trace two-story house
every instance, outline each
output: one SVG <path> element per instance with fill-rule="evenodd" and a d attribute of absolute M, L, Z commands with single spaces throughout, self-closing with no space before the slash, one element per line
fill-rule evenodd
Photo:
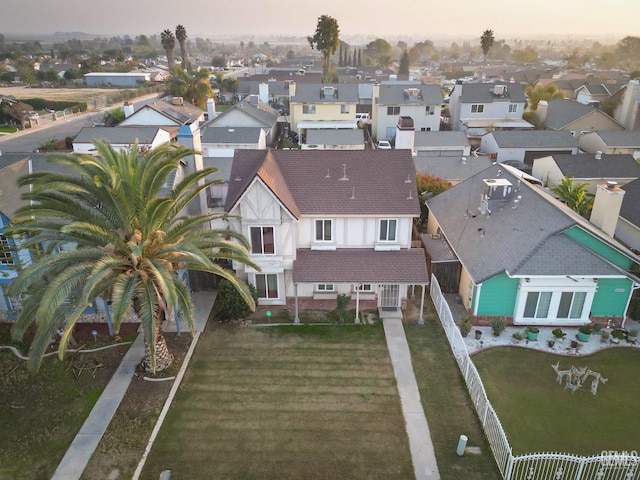
<path fill-rule="evenodd" d="M 415 180 L 415 169 L 410 150 L 355 150 L 347 151 L 271 150 L 267 151 L 239 150 L 234 157 L 225 209 L 230 215 L 230 228 L 245 235 L 251 242 L 251 260 L 261 267 L 259 271 L 238 263 L 234 263 L 235 272 L 257 288 L 260 305 L 292 305 L 297 319 L 299 300 L 307 304 L 335 299 L 338 294 L 348 294 L 357 303 L 367 301 L 370 306 L 395 310 L 401 307 L 410 285 L 426 285 L 428 281 L 425 258 L 422 249 L 411 248 L 413 220 L 421 214 Z M 327 304 L 334 308 L 334 301 Z"/>
<path fill-rule="evenodd" d="M 625 130 L 621 131 L 594 131 L 580 136 L 579 141 L 580 148 L 586 152 L 596 154 L 598 151 L 604 154 L 631 154 L 637 161 L 640 157 L 640 131 L 636 130 Z"/>
<path fill-rule="evenodd" d="M 376 140 L 392 140 L 396 134 L 396 127 L 399 116 L 411 117 L 416 132 L 439 131 L 442 105 L 444 101 L 440 86 L 433 84 L 416 84 L 416 82 L 392 82 L 373 86 L 373 107 L 372 130 Z"/>
<path fill-rule="evenodd" d="M 303 144 L 307 129 L 357 129 L 356 108 L 359 98 L 357 84 L 337 84 L 333 85 L 323 84 L 290 84 L 290 128 L 297 133 Z"/>
<path fill-rule="evenodd" d="M 478 139 L 483 135 L 494 130 L 523 130 L 534 129 L 533 125 L 523 120 L 523 114 L 527 106 L 528 101 L 522 86 L 517 83 L 464 83 L 456 84 L 450 95 L 450 102 L 451 128 L 456 131 L 464 131 L 471 140 Z"/>
<path fill-rule="evenodd" d="M 520 161 L 533 166 L 533 160 L 552 154 L 577 154 L 579 150 L 578 141 L 570 132 L 564 131 L 531 130 L 523 131 L 493 131 L 482 137 L 480 145 L 481 151 L 486 154 L 493 160 L 500 162 L 511 160 Z"/>

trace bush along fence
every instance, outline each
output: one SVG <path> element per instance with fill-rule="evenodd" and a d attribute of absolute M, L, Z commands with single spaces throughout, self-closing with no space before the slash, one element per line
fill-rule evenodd
<path fill-rule="evenodd" d="M 455 358 L 466 383 L 471 398 L 479 417 L 489 444 L 502 476 L 506 480 L 640 480 L 640 456 L 635 452 L 604 452 L 599 455 L 588 457 L 563 453 L 537 453 L 514 456 L 510 444 L 498 417 L 488 398 L 480 376 L 470 357 L 463 338 L 454 320 L 450 309 L 441 291 L 436 277 L 432 275 L 430 293 Z"/>

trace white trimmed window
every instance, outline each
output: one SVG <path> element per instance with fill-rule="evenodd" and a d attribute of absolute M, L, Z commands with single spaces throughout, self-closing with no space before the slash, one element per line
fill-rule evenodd
<path fill-rule="evenodd" d="M 250 227 L 251 249 L 251 254 L 268 254 L 272 255 L 275 254 L 274 233 L 274 227 Z"/>
<path fill-rule="evenodd" d="M 348 105 L 341 105 L 341 114 L 349 114 L 350 112 L 350 106 Z"/>
<path fill-rule="evenodd" d="M 320 219 L 315 221 L 315 242 L 332 242 L 332 220 L 328 219 Z"/>
<path fill-rule="evenodd" d="M 314 105 L 303 105 L 303 114 L 315 114 L 316 112 L 316 106 Z"/>
<path fill-rule="evenodd" d="M 278 281 L 277 274 L 255 274 L 256 285 L 256 289 L 258 293 L 258 298 L 269 299 L 276 299 L 279 297 L 278 292 Z"/>
<path fill-rule="evenodd" d="M 11 251 L 11 246 L 8 240 L 4 235 L 0 234 L 0 264 L 5 265 L 14 265 L 14 260 L 13 255 Z"/>
<path fill-rule="evenodd" d="M 510 113 L 516 113 L 517 111 L 517 104 L 509 104 L 508 111 Z"/>
<path fill-rule="evenodd" d="M 427 105 L 425 109 L 425 115 L 434 115 L 435 113 L 435 107 L 431 105 Z"/>
<path fill-rule="evenodd" d="M 380 226 L 379 241 L 388 242 L 395 242 L 397 238 L 397 219 L 384 219 L 380 221 Z"/>
<path fill-rule="evenodd" d="M 373 287 L 372 284 L 357 284 L 354 289 L 355 291 L 366 292 L 371 292 L 373 291 Z"/>
<path fill-rule="evenodd" d="M 393 116 L 398 115 L 400 115 L 400 107 L 398 106 L 388 106 L 387 109 L 387 115 Z"/>
<path fill-rule="evenodd" d="M 335 289 L 334 284 L 318 284 L 316 287 L 316 291 L 327 292 L 331 292 L 335 291 Z"/>
<path fill-rule="evenodd" d="M 471 107 L 471 113 L 483 113 L 484 111 L 484 105 L 482 104 L 472 104 Z"/>
<path fill-rule="evenodd" d="M 584 318 L 588 292 L 582 291 L 571 292 L 569 291 L 530 291 L 526 293 L 526 297 L 523 314 L 523 318 L 528 319 L 575 319 L 575 320 Z"/>

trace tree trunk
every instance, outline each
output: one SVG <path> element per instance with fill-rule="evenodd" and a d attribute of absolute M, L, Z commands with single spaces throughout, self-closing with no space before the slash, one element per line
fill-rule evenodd
<path fill-rule="evenodd" d="M 155 359 L 156 367 L 154 372 L 152 367 L 151 356 L 151 351 L 146 336 L 145 339 L 145 355 L 141 364 L 144 368 L 146 372 L 155 373 L 162 371 L 169 367 L 173 363 L 174 357 L 169 351 L 161 326 L 160 319 L 159 315 L 156 324 L 156 341 L 155 346 L 156 352 Z"/>

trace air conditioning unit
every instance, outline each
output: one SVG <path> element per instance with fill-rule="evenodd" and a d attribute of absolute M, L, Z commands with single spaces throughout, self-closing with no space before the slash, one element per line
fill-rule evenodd
<path fill-rule="evenodd" d="M 173 105 L 182 106 L 184 105 L 184 102 L 183 97 L 173 97 L 172 102 Z"/>

